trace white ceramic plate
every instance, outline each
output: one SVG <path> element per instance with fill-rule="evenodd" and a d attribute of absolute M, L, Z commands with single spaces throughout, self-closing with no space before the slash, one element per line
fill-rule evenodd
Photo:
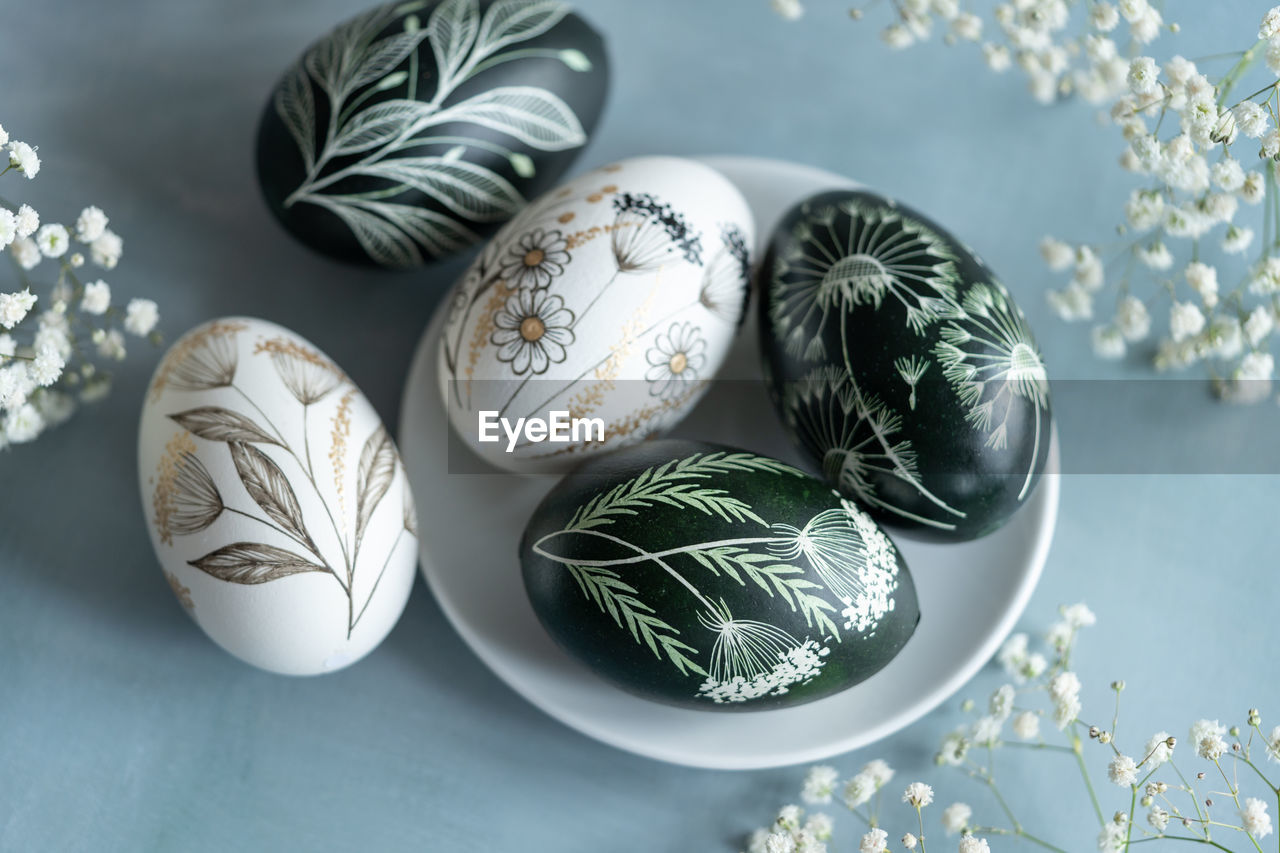
<path fill-rule="evenodd" d="M 749 769 L 813 762 L 875 742 L 913 722 L 956 692 L 994 653 L 1022 613 L 1045 563 L 1056 520 L 1060 485 L 1056 434 L 1045 475 L 1029 503 L 1000 531 L 976 542 L 954 545 L 925 544 L 895 535 L 916 582 L 922 616 L 917 632 L 894 660 L 869 680 L 834 696 L 790 709 L 735 714 L 679 709 L 638 698 L 606 683 L 554 645 L 531 609 L 520 575 L 516 544 L 529 517 L 556 477 L 450 473 L 447 420 L 437 389 L 435 356 L 441 317 L 437 312 L 419 344 L 403 395 L 399 444 L 419 506 L 422 573 L 448 618 L 477 655 L 512 688 L 556 719 L 596 739 L 631 752 L 682 765 L 721 769 Z M 674 434 L 731 444 L 797 461 L 758 380 L 717 384 Z M 751 205 L 762 242 L 782 213 L 793 203 L 821 189 L 854 185 L 847 179 L 805 166 L 756 158 L 704 158 L 738 185 Z M 721 378 L 759 380 L 754 323 L 746 324 L 721 374 Z"/>

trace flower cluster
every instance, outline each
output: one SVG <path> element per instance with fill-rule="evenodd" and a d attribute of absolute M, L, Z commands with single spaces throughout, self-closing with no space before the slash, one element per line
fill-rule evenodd
<path fill-rule="evenodd" d="M 1280 763 L 1280 725 L 1264 733 L 1260 711 L 1250 708 L 1243 726 L 1226 726 L 1216 720 L 1198 720 L 1189 727 L 1187 746 L 1167 731 L 1157 731 L 1123 749 L 1117 735 L 1124 681 L 1112 681 L 1115 709 L 1091 723 L 1082 719 L 1081 679 L 1071 667 L 1071 655 L 1081 629 L 1095 624 L 1095 616 L 1084 604 L 1060 608 L 1060 619 L 1044 634 L 1045 651 L 1031 651 L 1031 638 L 1025 633 L 1013 634 L 996 657 L 1010 681 L 993 692 L 983 706 L 969 699 L 961 707 L 973 720 L 944 738 L 934 763 L 959 771 L 988 791 L 1001 813 L 993 821 L 981 821 L 967 802 L 952 802 L 939 815 L 940 828 L 947 837 L 959 834 L 958 853 L 990 853 L 989 837 L 1015 837 L 1050 851 L 1090 849 L 1118 853 L 1142 842 L 1166 839 L 1200 844 L 1222 850 L 1261 850 L 1260 840 L 1275 832 L 1268 804 L 1278 802 L 1280 790 L 1264 768 L 1263 758 Z M 993 766 L 996 750 L 1026 755 L 1057 755 L 1078 773 L 1097 822 L 1084 836 L 1053 843 L 1034 834 L 1015 815 L 996 782 Z M 892 843 L 879 815 L 880 793 L 895 774 L 885 762 L 875 759 L 842 784 L 834 766 L 812 767 L 804 780 L 800 798 L 809 805 L 826 805 L 838 798 L 865 826 L 858 851 L 884 853 L 892 848 L 926 851 L 925 809 L 935 800 L 934 787 L 919 781 L 907 786 L 901 798 L 916 814 L 900 841 Z M 786 806 L 771 826 L 757 831 L 749 840 L 749 853 L 824 853 L 835 831 L 833 819 L 817 813 L 804 820 L 800 806 Z M 1095 785 L 1089 762 L 1105 760 L 1105 778 L 1111 787 Z M 1263 797 L 1245 796 L 1240 770 L 1262 787 Z M 1108 815 L 1101 804 L 1109 791 L 1120 796 L 1119 808 Z M 1041 718 L 1050 718 L 1059 734 L 1042 735 Z"/>
<path fill-rule="evenodd" d="M 893 4 L 895 17 L 881 32 L 882 41 L 899 50 L 929 39 L 936 29 L 942 31 L 947 44 L 968 43 L 979 45 L 988 68 L 1000 73 L 1016 66 L 1027 78 L 1029 89 L 1040 102 L 1052 102 L 1061 96 L 1074 93 L 1095 104 L 1114 98 L 1125 90 L 1131 65 L 1122 54 L 1124 49 L 1149 44 L 1166 28 L 1161 12 L 1146 0 L 1089 0 L 1012 0 L 996 4 L 989 21 L 963 8 L 959 0 L 899 0 Z M 854 8 L 850 13 L 856 21 L 864 16 L 862 8 Z"/>
<path fill-rule="evenodd" d="M 112 304 L 111 287 L 104 280 L 82 281 L 80 272 L 88 262 L 104 270 L 114 269 L 123 251 L 122 239 L 108 227 L 108 216 L 96 206 L 85 207 L 71 227 L 56 223 L 41 223 L 40 214 L 28 204 L 12 204 L 0 196 L 0 250 L 8 249 L 20 289 L 0 293 L 0 447 L 34 440 L 44 430 L 68 419 L 78 403 L 100 400 L 110 388 L 110 374 L 94 363 L 93 356 L 111 362 L 125 358 L 125 333 L 160 341 L 154 330 L 158 320 L 157 305 L 149 299 L 131 299 L 123 309 Z M 33 179 L 42 168 L 35 146 L 14 139 L 0 126 L 0 148 L 8 151 L 9 159 L 0 176 L 11 173 Z M 57 277 L 46 293 L 36 294 L 29 274 L 47 260 L 57 263 Z"/>
<path fill-rule="evenodd" d="M 1144 179 L 1125 204 L 1120 244 L 1070 243 L 1046 237 L 1040 250 L 1049 268 L 1071 276 L 1066 285 L 1049 293 L 1050 306 L 1066 321 L 1092 321 L 1093 350 L 1102 359 L 1121 359 L 1135 345 L 1156 339 L 1143 347 L 1157 371 L 1204 365 L 1223 398 L 1245 403 L 1267 398 L 1276 366 L 1269 341 L 1280 317 L 1280 209 L 1276 192 L 1280 131 L 1275 127 L 1280 91 L 1280 6 L 1264 14 L 1251 47 L 1194 62 L 1179 55 L 1162 64 L 1143 52 L 1162 30 L 1179 31 L 1150 0 L 1010 0 L 996 4 L 989 21 L 963 10 L 958 0 L 895 0 L 893 18 L 881 35 L 892 47 L 905 47 L 927 39 L 937 27 L 946 30 L 945 41 L 979 43 L 992 70 L 1022 69 L 1036 98 L 1047 103 L 1069 93 L 1105 107 L 1126 142 L 1121 167 Z M 1266 66 L 1268 82 L 1244 98 L 1233 97 L 1236 85 L 1258 64 Z M 1222 74 L 1212 70 L 1212 64 L 1236 59 Z M 1156 319 L 1167 317 L 1167 330 L 1156 331 Z M 799 4 L 784 5 L 795 18 Z"/>

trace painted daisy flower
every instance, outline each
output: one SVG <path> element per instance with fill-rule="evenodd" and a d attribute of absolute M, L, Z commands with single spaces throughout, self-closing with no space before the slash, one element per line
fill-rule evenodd
<path fill-rule="evenodd" d="M 509 298 L 505 306 L 496 313 L 493 321 L 496 328 L 489 340 L 499 348 L 497 356 L 499 360 L 510 364 L 515 375 L 543 374 L 551 364 L 564 362 L 567 348 L 576 339 L 572 330 L 574 312 L 564 306 L 563 299 L 540 289 L 521 289 Z"/>
<path fill-rule="evenodd" d="M 501 267 L 501 275 L 510 288 L 536 289 L 548 287 L 552 280 L 563 273 L 565 266 L 570 260 L 567 241 L 559 230 L 545 231 L 539 228 L 523 235 L 509 251 Z"/>
<path fill-rule="evenodd" d="M 668 331 L 657 336 L 654 345 L 645 354 L 650 367 L 644 378 L 650 383 L 650 395 L 658 397 L 677 396 L 685 390 L 687 383 L 696 381 L 705 362 L 705 342 L 700 333 L 700 328 L 688 322 L 672 324 Z"/>

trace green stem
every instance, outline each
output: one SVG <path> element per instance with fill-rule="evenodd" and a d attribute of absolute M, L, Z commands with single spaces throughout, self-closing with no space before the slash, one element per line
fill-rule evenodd
<path fill-rule="evenodd" d="M 1237 62 L 1224 76 L 1220 84 L 1218 103 L 1220 108 L 1225 104 L 1230 92 L 1243 74 L 1253 63 L 1261 51 L 1267 46 L 1268 42 L 1260 39 L 1256 44 L 1246 51 Z"/>
<path fill-rule="evenodd" d="M 1106 823 L 1100 804 L 1090 778 L 1082 755 L 1081 742 L 1078 735 L 1073 734 L 1072 749 L 1078 768 L 1087 790 L 1094 810 L 1100 826 Z"/>

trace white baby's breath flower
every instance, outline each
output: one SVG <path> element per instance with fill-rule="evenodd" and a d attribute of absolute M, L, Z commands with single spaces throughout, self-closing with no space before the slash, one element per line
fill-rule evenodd
<path fill-rule="evenodd" d="M 111 329 L 107 331 L 97 329 L 91 337 L 100 356 L 110 360 L 124 360 L 126 352 L 124 337 L 118 329 Z"/>
<path fill-rule="evenodd" d="M 1261 106 L 1252 101 L 1245 101 L 1232 108 L 1235 114 L 1238 130 L 1248 138 L 1259 139 L 1265 134 L 1269 125 L 1269 115 Z"/>
<path fill-rule="evenodd" d="M 921 782 L 912 782 L 905 790 L 903 796 L 903 802 L 918 808 L 926 807 L 932 803 L 933 799 L 933 790 L 931 786 Z"/>
<path fill-rule="evenodd" d="M 51 386 L 62 374 L 65 364 L 63 357 L 57 348 L 53 346 L 45 345 L 39 349 L 29 368 L 30 375 L 35 384 L 41 387 Z"/>
<path fill-rule="evenodd" d="M 990 853 L 990 848 L 986 839 L 973 836 L 965 836 L 960 841 L 958 847 L 958 853 Z"/>
<path fill-rule="evenodd" d="M 15 214 L 4 208 L 0 208 L 0 248 L 7 247 L 17 236 L 17 223 Z"/>
<path fill-rule="evenodd" d="M 0 125 L 0 146 L 6 145 L 9 141 L 9 135 L 7 131 Z"/>
<path fill-rule="evenodd" d="M 1263 352 L 1250 352 L 1243 357 L 1233 373 L 1232 378 L 1239 382 L 1262 382 L 1273 378 L 1275 366 L 1274 358 L 1271 353 Z"/>
<path fill-rule="evenodd" d="M 1131 60 L 1127 77 L 1128 86 L 1133 93 L 1141 96 L 1153 94 L 1159 86 L 1159 71 L 1153 58 L 1145 56 L 1140 56 Z"/>
<path fill-rule="evenodd" d="M 1127 847 L 1127 821 L 1114 820 L 1105 824 L 1099 833 L 1097 841 L 1098 849 L 1102 853 L 1119 853 Z"/>
<path fill-rule="evenodd" d="M 1039 717 L 1035 712 L 1025 711 L 1018 714 L 1013 718 L 1012 729 L 1015 735 L 1022 740 L 1032 740 L 1038 737 L 1040 729 Z"/>
<path fill-rule="evenodd" d="M 833 821 L 831 817 L 823 813 L 814 813 L 807 818 L 804 827 L 804 831 L 808 832 L 819 841 L 829 841 L 833 832 Z"/>
<path fill-rule="evenodd" d="M 88 206 L 82 210 L 75 224 L 76 238 L 81 243 L 90 244 L 102 236 L 108 223 L 108 218 L 102 210 L 95 206 Z"/>
<path fill-rule="evenodd" d="M 1082 601 L 1072 605 L 1062 607 L 1060 612 L 1067 624 L 1076 629 L 1094 626 L 1097 620 L 1096 616 L 1090 608 Z"/>
<path fill-rule="evenodd" d="M 1264 15 L 1258 31 L 1258 39 L 1270 39 L 1280 33 L 1280 6 L 1272 8 Z"/>
<path fill-rule="evenodd" d="M 1077 675 L 1069 670 L 1055 675 L 1048 685 L 1048 691 L 1051 699 L 1055 702 L 1059 702 L 1075 698 L 1080 694 L 1081 683 Z"/>
<path fill-rule="evenodd" d="M 1172 749 L 1168 743 L 1170 736 L 1168 732 L 1160 731 L 1153 735 L 1148 741 L 1145 748 L 1145 758 L 1144 765 L 1150 770 L 1154 770 L 1169 761 L 1172 757 Z"/>
<path fill-rule="evenodd" d="M 917 837 L 912 833 L 908 832 L 902 837 L 901 841 L 904 848 L 910 850 L 916 849 L 918 842 Z"/>
<path fill-rule="evenodd" d="M 873 828 L 861 837 L 859 848 L 859 853 L 885 853 L 888 848 L 887 840 L 888 838 L 887 832 L 879 828 Z"/>
<path fill-rule="evenodd" d="M 1259 204 L 1265 197 L 1266 191 L 1265 182 L 1262 174 L 1256 171 L 1247 173 L 1239 192 L 1241 199 L 1250 204 Z"/>
<path fill-rule="evenodd" d="M 18 237 L 29 237 L 36 232 L 39 226 L 39 215 L 33 208 L 26 204 L 22 204 L 19 208 L 16 217 L 16 229 Z"/>
<path fill-rule="evenodd" d="M 1111 32 L 1119 24 L 1119 15 L 1115 7 L 1110 3 L 1105 1 L 1092 3 L 1089 15 L 1090 23 L 1095 29 L 1101 32 Z"/>
<path fill-rule="evenodd" d="M 800 821 L 804 811 L 798 806 L 793 804 L 789 804 L 781 808 L 775 820 L 777 825 L 789 831 L 795 831 L 799 829 Z"/>
<path fill-rule="evenodd" d="M 1280 292 L 1280 256 L 1270 255 L 1254 267 L 1249 285 L 1250 292 L 1259 295 L 1267 295 Z"/>
<path fill-rule="evenodd" d="M 1108 778 L 1114 784 L 1124 787 L 1131 787 L 1137 781 L 1137 765 L 1133 758 L 1123 754 L 1116 754 L 1108 765 Z"/>
<path fill-rule="evenodd" d="M 1259 305 L 1254 308 L 1243 325 L 1243 331 L 1251 346 L 1257 346 L 1270 335 L 1274 327 L 1274 317 L 1271 311 L 1266 307 Z"/>
<path fill-rule="evenodd" d="M 956 802 L 942 811 L 941 822 L 945 832 L 951 834 L 963 831 L 966 827 L 972 815 L 972 808 L 963 802 Z"/>
<path fill-rule="evenodd" d="M 18 141 L 9 142 L 9 155 L 10 165 L 23 173 L 28 179 L 32 179 L 39 173 L 41 163 L 34 147 L 24 142 Z"/>
<path fill-rule="evenodd" d="M 1233 158 L 1227 158 L 1215 163 L 1211 170 L 1211 178 L 1215 186 L 1227 192 L 1234 192 L 1240 189 L 1243 184 L 1245 176 L 1241 164 Z"/>
<path fill-rule="evenodd" d="M 27 288 L 21 291 L 9 293 L 0 293 L 0 325 L 7 329 L 11 329 L 25 318 L 38 299 Z"/>
<path fill-rule="evenodd" d="M 36 236 L 36 243 L 42 254 L 47 257 L 54 258 L 61 257 L 68 249 L 70 244 L 67 229 L 60 224 L 49 224 L 41 227 Z"/>
<path fill-rule="evenodd" d="M 1159 805 L 1153 805 L 1148 813 L 1147 820 L 1148 824 L 1159 833 L 1163 833 L 1167 828 L 1169 820 L 1169 813 Z"/>
<path fill-rule="evenodd" d="M 1173 263 L 1173 255 L 1163 242 L 1158 241 L 1146 246 L 1139 247 L 1136 251 L 1138 258 L 1143 265 L 1151 269 L 1161 271 L 1171 268 Z"/>
<path fill-rule="evenodd" d="M 14 355 L 16 351 L 16 342 L 12 336 L 6 333 L 0 333 L 0 357 L 9 357 Z"/>
<path fill-rule="evenodd" d="M 8 443 L 16 444 L 29 442 L 38 437 L 44 426 L 44 422 L 36 408 L 30 403 L 25 403 L 9 410 L 4 421 L 4 435 Z"/>
<path fill-rule="evenodd" d="M 1003 722 L 1000 718 L 990 715 L 984 715 L 976 720 L 972 727 L 972 742 L 981 747 L 993 747 L 999 743 Z"/>
<path fill-rule="evenodd" d="M 1142 340 L 1149 334 L 1151 322 L 1149 314 L 1143 302 L 1131 295 L 1122 298 L 1118 304 L 1115 320 L 1116 325 L 1126 341 L 1133 342 Z"/>
<path fill-rule="evenodd" d="M 968 752 L 970 743 L 962 728 L 944 736 L 935 759 L 937 763 L 953 766 L 958 766 L 963 763 L 964 759 Z"/>
<path fill-rule="evenodd" d="M 893 768 L 883 760 L 879 759 L 872 759 L 862 768 L 861 772 L 868 775 L 874 782 L 877 788 L 882 787 L 892 780 L 895 774 Z"/>
<path fill-rule="evenodd" d="M 1124 337 L 1118 328 L 1112 324 L 1096 325 L 1092 331 L 1092 349 L 1096 357 L 1105 360 L 1117 360 L 1123 358 L 1126 352 L 1126 346 Z"/>
<path fill-rule="evenodd" d="M 1280 76 L 1280 39 L 1272 39 L 1267 46 L 1265 53 L 1265 64 L 1272 75 Z"/>
<path fill-rule="evenodd" d="M 1260 839 L 1272 833 L 1273 829 L 1271 818 L 1267 812 L 1267 804 L 1262 800 L 1250 797 L 1245 800 L 1245 805 L 1240 811 L 1243 828 L 1256 839 Z"/>
<path fill-rule="evenodd" d="M 1046 237 L 1041 240 L 1039 247 L 1042 258 L 1051 271 L 1060 271 L 1072 266 L 1075 260 L 1075 253 L 1072 247 L 1062 241 L 1050 237 Z"/>
<path fill-rule="evenodd" d="M 151 333 L 159 319 L 158 308 L 153 300 L 134 298 L 128 303 L 123 324 L 126 331 L 138 337 L 144 337 Z"/>
<path fill-rule="evenodd" d="M 849 779 L 844 788 L 843 795 L 843 801 L 848 808 L 855 809 L 869 801 L 878 788 L 874 778 L 869 774 L 862 772 Z"/>
<path fill-rule="evenodd" d="M 1271 730 L 1270 734 L 1264 738 L 1267 756 L 1270 761 L 1280 762 L 1280 726 L 1276 726 Z"/>
<path fill-rule="evenodd" d="M 826 804 L 831 802 L 835 786 L 838 781 L 838 772 L 834 767 L 823 765 L 812 767 L 807 773 L 802 790 L 801 796 L 806 803 L 815 804 Z"/>
<path fill-rule="evenodd" d="M 765 853 L 796 853 L 796 842 L 789 833 L 774 832 L 767 836 L 765 840 L 764 849 Z"/>
<path fill-rule="evenodd" d="M 91 258 L 95 264 L 105 269 L 113 269 L 117 264 L 122 254 L 123 240 L 108 228 L 91 244 L 90 249 Z"/>
<path fill-rule="evenodd" d="M 1002 45 L 987 43 L 982 46 L 984 59 L 988 67 L 997 74 L 1008 70 L 1012 65 L 1010 54 L 1007 48 Z"/>
<path fill-rule="evenodd" d="M 895 23 L 887 27 L 881 31 L 880 36 L 883 42 L 891 48 L 896 49 L 902 49 L 908 47 L 914 43 L 915 39 L 910 30 L 904 25 Z"/>
<path fill-rule="evenodd" d="M 1157 38 L 1163 23 L 1162 13 L 1149 6 L 1144 15 L 1130 24 L 1130 33 L 1134 40 L 1143 45 L 1148 44 Z"/>
<path fill-rule="evenodd" d="M 111 295 L 109 285 L 101 280 L 85 285 L 80 307 L 82 311 L 94 315 L 101 315 L 109 308 Z"/>
<path fill-rule="evenodd" d="M 1226 727 L 1221 725 L 1217 720 L 1201 719 L 1192 725 L 1190 732 L 1190 742 L 1196 749 L 1199 756 L 1212 760 L 1220 756 L 1227 748 L 1222 736 L 1226 734 Z"/>
<path fill-rule="evenodd" d="M 989 699 L 989 713 L 1000 721 L 1007 720 L 1013 712 L 1015 697 L 1015 687 L 1010 684 L 1005 684 L 994 690 Z"/>
<path fill-rule="evenodd" d="M 1024 678 L 1030 680 L 1038 677 L 1048 668 L 1048 663 L 1043 654 L 1036 652 L 1027 656 L 1022 666 L 1021 671 Z"/>
<path fill-rule="evenodd" d="M 1132 227 L 1139 230 L 1146 230 L 1160 223 L 1164 212 L 1164 198 L 1160 192 L 1146 190 L 1133 190 L 1126 205 L 1126 218 Z"/>
<path fill-rule="evenodd" d="M 951 21 L 950 28 L 951 32 L 957 39 L 976 42 L 982 38 L 983 23 L 981 18 L 970 12 L 965 12 L 955 16 Z"/>
<path fill-rule="evenodd" d="M 1050 306 L 1060 318 L 1066 321 L 1072 321 L 1090 319 L 1093 314 L 1092 297 L 1090 292 L 1076 282 L 1073 282 L 1066 287 L 1058 291 L 1047 291 L 1046 296 Z"/>
<path fill-rule="evenodd" d="M 1170 331 L 1172 338 L 1175 343 L 1183 341 L 1190 337 L 1200 333 L 1205 325 L 1205 318 L 1199 307 L 1189 302 L 1174 302 L 1170 310 Z"/>
<path fill-rule="evenodd" d="M 1228 254 L 1241 254 L 1247 251 L 1252 242 L 1254 235 L 1253 229 L 1246 227 L 1230 226 L 1224 236 L 1222 242 L 1222 250 Z"/>
<path fill-rule="evenodd" d="M 1207 307 L 1216 305 L 1218 297 L 1218 278 L 1216 268 L 1194 260 L 1185 268 L 1184 275 L 1190 287 L 1200 296 Z"/>
<path fill-rule="evenodd" d="M 1014 675 L 1028 654 L 1028 634 L 1019 632 L 1012 634 L 1006 639 L 997 655 L 997 659 L 1008 674 Z"/>

